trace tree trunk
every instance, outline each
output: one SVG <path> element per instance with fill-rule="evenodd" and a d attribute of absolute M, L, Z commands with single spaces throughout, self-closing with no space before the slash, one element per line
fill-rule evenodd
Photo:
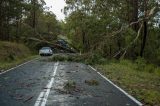
<path fill-rule="evenodd" d="M 17 39 L 19 35 L 19 22 L 17 18 L 16 27 L 16 39 L 18 43 L 18 39 Z"/>
<path fill-rule="evenodd" d="M 140 56 L 143 57 L 144 53 L 144 51 L 146 43 L 147 36 L 148 28 L 148 23 L 146 19 L 147 15 L 147 0 L 144 0 L 143 5 L 144 19 L 143 25 L 144 27 L 143 32 L 142 43 L 141 47 Z"/>
<path fill-rule="evenodd" d="M 144 21 L 143 26 L 144 24 L 144 30 L 142 40 L 142 44 L 140 54 L 141 57 L 143 57 L 145 47 L 146 43 L 147 35 L 148 28 L 147 25 L 147 21 Z"/>
<path fill-rule="evenodd" d="M 86 36 L 84 31 L 82 31 L 82 40 L 84 48 L 85 52 L 86 50 Z"/>
<path fill-rule="evenodd" d="M 109 50 L 110 58 L 112 58 L 112 45 L 109 45 Z"/>
<path fill-rule="evenodd" d="M 3 9 L 2 5 L 2 1 L 0 1 L 0 40 L 3 40 L 3 28 L 2 30 L 3 26 L 3 19 L 2 14 L 3 10 L 1 9 Z"/>
<path fill-rule="evenodd" d="M 31 11 L 32 15 L 32 27 L 34 30 L 34 36 L 36 33 L 36 0 L 32 0 L 31 4 L 32 2 L 32 13 Z"/>
<path fill-rule="evenodd" d="M 10 30 L 9 26 L 10 28 L 9 23 L 9 18 L 8 16 L 7 20 L 6 24 L 7 23 L 6 31 L 6 35 L 5 40 L 9 41 L 10 37 Z"/>
<path fill-rule="evenodd" d="M 132 22 L 137 22 L 138 20 L 138 0 L 129 0 L 129 4 L 131 8 L 128 7 L 130 10 L 128 14 L 129 14 L 129 20 L 130 24 Z M 134 24 L 131 26 L 134 31 L 138 32 L 139 26 L 138 24 Z"/>

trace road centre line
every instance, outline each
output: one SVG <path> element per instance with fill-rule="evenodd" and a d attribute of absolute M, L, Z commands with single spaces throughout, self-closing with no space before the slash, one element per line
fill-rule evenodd
<path fill-rule="evenodd" d="M 137 100 L 132 96 L 130 95 L 122 89 L 116 85 L 110 80 L 103 75 L 94 68 L 93 67 L 89 65 L 89 67 L 93 70 L 98 74 L 112 85 L 122 92 L 124 94 L 129 98 L 140 106 L 143 106 L 143 104 Z"/>
<path fill-rule="evenodd" d="M 57 62 L 56 64 L 55 62 L 53 74 L 51 75 L 52 77 L 49 81 L 46 87 L 47 88 L 43 90 L 38 97 L 34 105 L 35 106 L 45 106 L 47 102 L 48 97 L 52 86 L 54 82 L 54 79 L 56 78 L 54 78 L 56 74 L 59 63 Z"/>

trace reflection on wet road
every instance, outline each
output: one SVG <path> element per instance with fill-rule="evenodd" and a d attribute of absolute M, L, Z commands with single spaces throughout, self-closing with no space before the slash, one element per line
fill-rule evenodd
<path fill-rule="evenodd" d="M 132 100 L 110 83 L 107 81 L 90 67 L 81 63 L 58 62 L 51 62 L 43 61 L 43 59 L 39 59 L 28 63 L 15 69 L 4 74 L 0 75 L 0 106 L 139 106 L 136 102 Z"/>

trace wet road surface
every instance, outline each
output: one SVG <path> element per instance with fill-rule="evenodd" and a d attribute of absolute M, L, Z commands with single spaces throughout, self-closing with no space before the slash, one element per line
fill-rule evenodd
<path fill-rule="evenodd" d="M 138 106 L 138 104 L 134 101 L 128 97 L 114 86 L 107 81 L 90 67 L 81 63 L 58 62 L 51 62 L 43 61 L 43 59 L 38 59 L 21 66 L 1 75 L 0 76 L 0 106 Z"/>

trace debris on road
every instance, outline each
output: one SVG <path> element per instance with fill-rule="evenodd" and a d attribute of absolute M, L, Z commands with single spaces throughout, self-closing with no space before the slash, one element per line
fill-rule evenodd
<path fill-rule="evenodd" d="M 76 82 L 72 81 L 69 81 L 65 84 L 64 88 L 70 91 L 71 90 L 75 90 L 76 86 Z"/>
<path fill-rule="evenodd" d="M 25 100 L 22 102 L 25 103 L 31 100 L 31 98 L 32 100 L 34 96 L 31 96 L 29 97 Z"/>
<path fill-rule="evenodd" d="M 85 80 L 85 83 L 91 86 L 98 86 L 99 84 L 100 83 L 96 80 L 92 79 L 93 80 Z"/>

